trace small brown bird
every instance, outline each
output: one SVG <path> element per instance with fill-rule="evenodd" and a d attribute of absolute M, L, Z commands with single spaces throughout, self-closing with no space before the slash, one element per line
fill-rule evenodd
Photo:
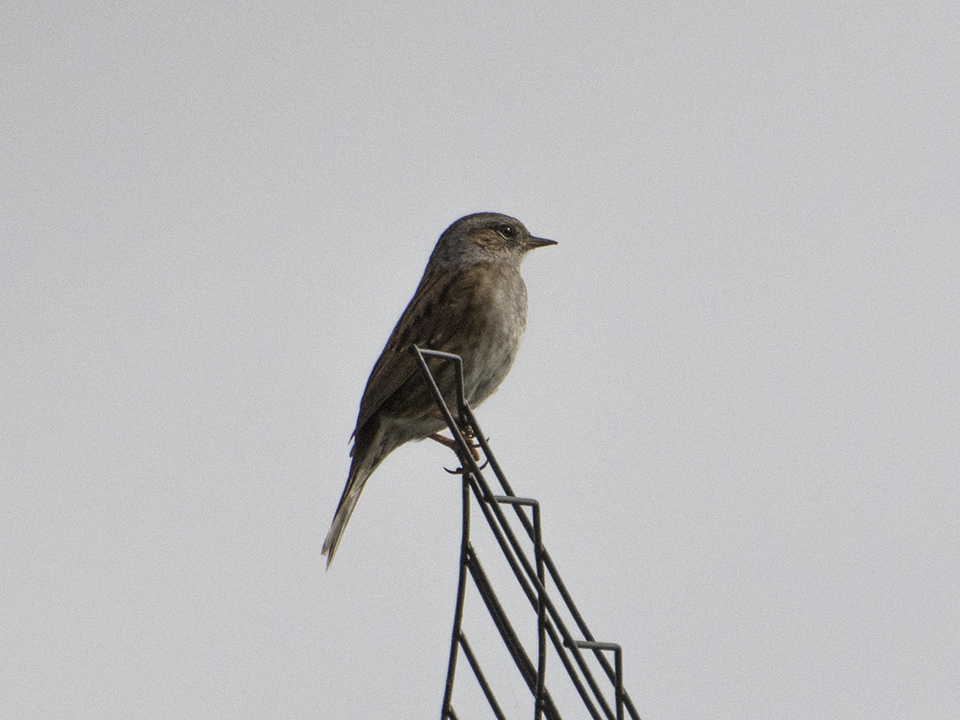
<path fill-rule="evenodd" d="M 408 348 L 412 344 L 427 349 L 456 354 L 463 358 L 465 399 L 474 408 L 493 394 L 507 375 L 518 352 L 527 317 L 527 291 L 520 272 L 521 262 L 528 250 L 557 243 L 530 235 L 522 223 L 512 217 L 495 213 L 478 213 L 458 219 L 441 235 L 431 255 L 418 288 L 398 322 L 371 373 L 362 398 L 357 423 L 353 435 L 352 462 L 347 482 L 322 549 L 329 567 L 366 481 L 388 454 L 407 441 L 425 439 L 446 426 Z M 427 361 L 450 408 L 455 408 L 454 373 L 450 363 Z"/>

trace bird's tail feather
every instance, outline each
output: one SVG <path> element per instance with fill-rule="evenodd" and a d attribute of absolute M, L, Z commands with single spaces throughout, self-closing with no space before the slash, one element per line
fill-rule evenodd
<path fill-rule="evenodd" d="M 385 449 L 382 435 L 377 432 L 378 425 L 369 424 L 356 433 L 353 455 L 349 476 L 329 530 L 322 548 L 322 555 L 327 556 L 327 569 L 329 567 L 340 543 L 344 530 L 352 514 L 366 482 L 392 448 Z"/>
<path fill-rule="evenodd" d="M 326 567 L 329 569 L 339 545 L 344 531 L 360 496 L 364 483 L 355 483 L 344 495 L 336 512 L 330 528 L 323 544 L 322 555 L 327 557 Z"/>

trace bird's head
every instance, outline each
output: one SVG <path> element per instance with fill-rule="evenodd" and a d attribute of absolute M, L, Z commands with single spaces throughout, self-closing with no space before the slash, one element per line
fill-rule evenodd
<path fill-rule="evenodd" d="M 484 212 L 466 216 L 456 221 L 441 235 L 431 257 L 430 264 L 459 265 L 489 262 L 519 264 L 525 254 L 534 248 L 558 244 L 554 241 L 532 236 L 523 224 L 515 218 L 497 213 Z"/>

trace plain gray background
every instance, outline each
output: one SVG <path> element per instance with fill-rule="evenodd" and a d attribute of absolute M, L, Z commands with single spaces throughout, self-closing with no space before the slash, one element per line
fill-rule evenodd
<path fill-rule="evenodd" d="M 543 502 L 546 542 L 598 637 L 624 644 L 627 686 L 644 718 L 957 718 L 960 706 L 960 289 L 960 11 L 955 3 L 341 3 L 61 3 L 6 2 L 0 25 L 2 156 L 0 224 L 0 718 L 438 718 L 455 591 L 460 488 L 440 467 L 453 459 L 433 442 L 402 447 L 373 475 L 329 573 L 319 550 L 347 474 L 349 439 L 365 380 L 442 230 L 463 213 L 505 211 L 560 245 L 533 253 L 524 264 L 531 304 L 527 338 L 511 377 L 477 415 L 519 493 Z M 533 708 L 522 692 L 503 699 L 510 717 L 528 717 Z M 478 706 L 460 705 L 461 717 L 488 717 Z"/>

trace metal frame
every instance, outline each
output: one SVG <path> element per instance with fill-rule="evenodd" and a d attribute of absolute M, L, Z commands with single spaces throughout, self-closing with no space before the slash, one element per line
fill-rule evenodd
<path fill-rule="evenodd" d="M 619 645 L 596 641 L 567 589 L 542 541 L 540 505 L 536 500 L 516 496 L 491 450 L 464 395 L 462 359 L 458 355 L 423 349 L 411 344 L 408 351 L 415 357 L 420 370 L 451 433 L 462 464 L 463 512 L 459 579 L 441 720 L 458 720 L 452 702 L 458 656 L 462 650 L 493 713 L 500 720 L 505 720 L 505 716 L 462 629 L 467 577 L 471 578 L 505 645 L 534 697 L 534 719 L 561 720 L 561 715 L 546 686 L 548 639 L 588 713 L 595 720 L 624 720 L 625 712 L 634 720 L 640 717 L 623 685 L 622 652 Z M 518 637 L 470 541 L 471 523 L 471 494 L 475 500 L 525 596 L 537 615 L 537 661 L 533 662 Z M 454 364 L 457 416 L 452 413 L 427 363 L 428 358 Z M 507 518 L 503 506 L 511 506 L 533 547 L 532 563 Z M 589 661 L 591 656 L 613 686 L 614 700 L 612 706 L 601 690 Z M 486 461 L 482 469 L 474 458 L 471 446 L 461 429 L 470 427 Z M 482 472 L 489 465 L 504 494 L 493 493 Z M 572 619 L 581 637 L 574 637 L 562 615 L 561 609 Z M 547 589 L 547 576 L 561 598 L 556 604 Z M 614 653 L 614 667 L 607 658 L 607 652 Z"/>

